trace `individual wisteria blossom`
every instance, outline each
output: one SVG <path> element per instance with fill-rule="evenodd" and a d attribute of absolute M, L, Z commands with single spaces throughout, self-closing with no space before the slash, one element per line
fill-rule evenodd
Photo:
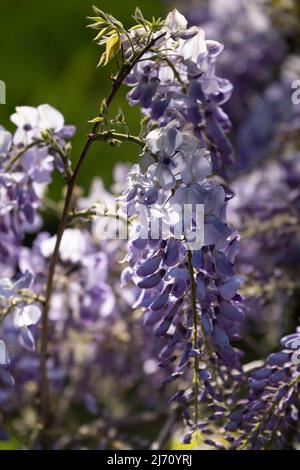
<path fill-rule="evenodd" d="M 0 313 L 1 335 L 5 339 L 10 336 L 16 336 L 20 345 L 29 350 L 35 350 L 35 340 L 30 328 L 38 322 L 41 315 L 41 311 L 38 297 L 33 294 L 31 289 L 33 282 L 33 277 L 28 270 L 23 275 L 19 277 L 17 281 L 13 282 L 8 278 L 1 278 L 0 283 Z M 10 387 L 15 383 L 8 367 L 10 363 L 7 347 L 3 339 L 1 339 L 0 383 L 2 388 L 5 385 Z M 14 347 L 14 343 L 8 346 Z"/>
<path fill-rule="evenodd" d="M 62 115 L 49 105 L 42 105 L 37 108 L 27 107 L 18 107 L 15 114 L 11 118 L 17 127 L 14 136 L 1 127 L 0 132 L 0 192 L 1 196 L 0 209 L 0 266 L 2 278 L 0 300 L 1 313 L 0 322 L 12 311 L 13 315 L 12 327 L 18 330 L 19 340 L 27 348 L 34 349 L 34 339 L 28 327 L 37 323 L 41 315 L 41 310 L 37 305 L 29 304 L 33 300 L 29 291 L 25 294 L 20 291 L 32 287 L 34 275 L 24 271 L 24 276 L 20 277 L 17 271 L 17 265 L 23 240 L 27 234 L 37 231 L 41 225 L 41 220 L 38 211 L 41 205 L 42 196 L 50 181 L 56 159 L 59 167 L 63 168 L 59 153 L 65 144 L 65 138 L 69 138 L 73 132 L 72 127 L 64 127 L 64 120 Z"/>

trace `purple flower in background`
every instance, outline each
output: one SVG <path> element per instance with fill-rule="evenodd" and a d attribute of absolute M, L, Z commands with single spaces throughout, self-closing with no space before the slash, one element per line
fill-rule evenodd
<path fill-rule="evenodd" d="M 224 45 L 224 50 L 218 61 L 218 72 L 231 81 L 234 87 L 234 92 L 231 100 L 226 104 L 225 108 L 234 124 L 238 126 L 248 113 L 259 94 L 276 74 L 276 69 L 280 64 L 284 57 L 287 47 L 286 41 L 280 33 L 273 27 L 264 1 L 256 0 L 249 3 L 245 0 L 236 0 L 232 2 L 225 2 L 221 0 L 202 1 L 201 4 L 189 6 L 186 10 L 187 17 L 190 23 L 201 26 L 209 39 L 215 39 Z"/>
<path fill-rule="evenodd" d="M 224 427 L 229 431 L 235 431 L 235 437 L 232 443 L 232 448 L 237 449 L 263 450 L 282 449 L 290 449 L 294 447 L 289 443 L 291 435 L 296 432 L 299 416 L 300 361 L 293 356 L 295 342 L 298 338 L 298 349 L 300 344 L 299 331 L 282 339 L 284 349 L 280 352 L 269 355 L 263 367 L 254 369 L 249 380 L 249 395 L 246 402 L 241 403 L 240 411 L 232 413 L 229 417 L 230 422 Z"/>
<path fill-rule="evenodd" d="M 60 146 L 64 145 L 64 135 L 65 129 L 63 115 L 48 105 L 42 105 L 37 108 L 29 107 L 18 107 L 15 114 L 11 118 L 13 123 L 18 126 L 13 136 L 2 128 L 0 130 L 0 192 L 1 196 L 0 207 L 0 231 L 1 235 L 0 248 L 0 264 L 9 275 L 13 272 L 17 261 L 19 249 L 26 233 L 35 232 L 40 228 L 41 221 L 37 212 L 40 206 L 43 195 L 47 186 L 50 182 L 55 162 L 61 168 L 60 156 L 43 139 L 43 132 L 48 132 L 56 139 Z"/>

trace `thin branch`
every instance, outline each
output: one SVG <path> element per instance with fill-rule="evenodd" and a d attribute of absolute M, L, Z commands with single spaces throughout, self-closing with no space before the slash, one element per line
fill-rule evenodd
<path fill-rule="evenodd" d="M 191 252 L 192 251 L 188 250 L 188 263 L 190 279 L 191 287 L 191 302 L 193 318 L 193 348 L 198 350 L 198 326 L 199 326 L 197 309 L 196 302 L 196 288 L 194 276 L 194 269 L 193 269 Z M 198 372 L 199 374 L 199 358 L 197 355 L 194 360 L 194 399 L 195 419 L 195 423 L 198 427 L 199 415 L 199 392 L 200 390 Z"/>
<path fill-rule="evenodd" d="M 115 139 L 118 140 L 126 142 L 132 142 L 142 147 L 146 146 L 145 145 L 145 142 L 141 139 L 139 137 L 128 134 L 125 134 L 117 133 L 113 131 L 109 131 L 100 133 L 94 135 L 92 133 L 91 138 L 94 140 L 109 142 Z"/>
<path fill-rule="evenodd" d="M 199 337 L 198 332 L 198 328 L 200 329 L 205 348 L 209 355 L 211 362 L 208 366 L 210 366 L 212 377 L 219 392 L 222 396 L 219 384 L 217 372 L 214 365 L 213 358 L 213 351 L 209 340 L 204 329 L 201 321 L 199 321 L 197 309 L 196 288 L 196 284 L 194 274 L 194 270 L 192 262 L 192 255 L 191 250 L 187 250 L 187 261 L 190 279 L 191 287 L 191 305 L 193 317 L 193 349 L 199 349 L 198 341 Z M 200 359 L 197 355 L 194 361 L 194 391 L 195 395 L 194 399 L 195 417 L 195 423 L 197 426 L 199 419 L 199 401 L 198 394 L 199 396 L 200 387 L 198 373 L 199 369 Z M 201 357 L 201 362 L 206 362 Z"/>
<path fill-rule="evenodd" d="M 91 208 L 86 210 L 80 211 L 74 211 L 69 214 L 69 218 L 71 222 L 72 221 L 78 218 L 82 218 L 89 219 L 96 217 L 101 218 L 101 217 L 106 218 L 111 218 L 120 220 L 126 223 L 126 224 L 130 224 L 131 222 L 125 215 L 123 216 L 118 213 L 114 213 L 112 212 L 106 211 L 102 214 L 95 208 Z"/>
<path fill-rule="evenodd" d="M 58 141 L 56 140 L 51 136 L 49 138 L 49 144 L 52 149 L 56 151 L 61 158 L 64 168 L 64 176 L 66 180 L 67 181 L 71 179 L 72 173 L 71 163 L 67 155 L 64 150 L 60 145 Z"/>

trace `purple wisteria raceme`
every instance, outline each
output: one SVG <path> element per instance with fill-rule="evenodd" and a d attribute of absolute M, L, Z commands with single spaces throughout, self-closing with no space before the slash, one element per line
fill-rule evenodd
<path fill-rule="evenodd" d="M 264 102 L 249 116 L 248 125 L 244 127 L 245 133 L 241 142 L 248 156 L 256 155 L 261 162 L 260 168 L 236 179 L 231 186 L 235 196 L 230 206 L 229 219 L 241 233 L 241 247 L 237 262 L 239 271 L 246 279 L 244 292 L 249 308 L 249 333 L 256 331 L 264 340 L 261 344 L 261 352 L 264 354 L 277 345 L 281 337 L 293 328 L 297 313 L 297 295 L 299 291 L 298 270 L 300 251 L 299 235 L 300 197 L 299 189 L 300 177 L 299 165 L 300 159 L 298 137 L 300 126 L 299 107 L 291 102 L 289 89 L 296 75 L 298 60 L 289 58 L 290 65 L 285 71 L 281 80 L 267 89 Z M 260 134 L 256 131 L 260 125 L 258 117 L 265 110 L 264 126 Z M 252 157 L 252 165 L 257 164 L 256 158 Z"/>
<path fill-rule="evenodd" d="M 70 126 L 64 126 L 64 118 L 60 113 L 50 106 L 45 104 L 36 108 L 25 106 L 17 108 L 10 120 L 18 127 L 13 135 L 1 127 L 0 133 L 0 268 L 2 277 L 0 291 L 0 322 L 5 324 L 4 329 L 10 331 L 15 330 L 21 344 L 30 351 L 35 349 L 34 337 L 29 327 L 36 324 L 39 320 L 41 315 L 39 304 L 39 298 L 32 292 L 35 274 L 25 271 L 22 276 L 18 271 L 18 263 L 21 250 L 21 246 L 26 234 L 35 232 L 43 225 L 38 211 L 55 165 L 63 172 L 68 168 L 66 149 L 67 141 L 74 133 L 74 128 Z M 2 377 L 6 378 L 2 369 Z"/>
<path fill-rule="evenodd" d="M 60 113 L 47 104 L 34 108 L 26 106 L 17 107 L 16 112 L 11 117 L 12 122 L 18 127 L 13 135 L 4 129 L 0 128 L 0 228 L 1 237 L 0 244 L 0 262 L 1 270 L 9 276 L 13 274 L 18 258 L 19 249 L 25 234 L 37 231 L 41 225 L 41 220 L 37 212 L 41 204 L 41 200 L 47 186 L 51 181 L 51 175 L 55 165 L 63 171 L 64 167 L 62 158 L 65 148 L 66 142 L 74 133 L 74 128 L 70 126 L 64 126 L 64 118 Z"/>
<path fill-rule="evenodd" d="M 161 44 L 155 50 L 158 57 L 151 51 L 146 54 L 143 60 L 136 65 L 127 80 L 127 84 L 134 88 L 128 95 L 129 104 L 140 105 L 144 114 L 163 126 L 175 120 L 180 128 L 189 126 L 204 148 L 210 150 L 214 167 L 219 171 L 227 164 L 233 161 L 233 149 L 225 134 L 230 130 L 231 125 L 227 116 L 222 110 L 221 106 L 230 98 L 232 91 L 232 86 L 228 80 L 216 76 L 215 71 L 216 60 L 224 48 L 219 42 L 205 39 L 204 31 L 200 28 L 195 27 L 187 28 L 187 20 L 175 9 L 167 18 L 162 29 L 166 34 L 165 38 L 160 40 Z M 132 31 L 132 42 L 141 42 L 146 35 L 144 28 Z"/>
<path fill-rule="evenodd" d="M 291 79 L 284 84 L 275 83 L 281 70 L 287 71 L 289 65 L 284 62 L 288 49 L 286 36 L 272 20 L 270 6 L 268 1 L 254 0 L 250 3 L 246 0 L 236 0 L 232 2 L 225 2 L 221 0 L 204 0 L 199 7 L 198 3 L 181 6 L 190 22 L 203 28 L 208 38 L 213 38 L 224 44 L 224 52 L 220 55 L 217 66 L 218 73 L 230 80 L 234 89 L 231 99 L 225 103 L 224 108 L 233 125 L 232 140 L 238 156 L 235 166 L 229 172 L 231 178 L 241 172 L 245 173 L 269 156 L 268 147 L 274 137 L 276 129 L 276 124 L 290 106 Z M 278 19 L 283 14 L 274 7 Z"/>
<path fill-rule="evenodd" d="M 287 141 L 282 134 L 285 127 L 285 135 L 288 129 L 291 131 L 294 127 L 294 132 L 298 128 L 299 112 L 299 106 L 293 102 L 292 86 L 299 77 L 300 64 L 298 56 L 289 55 L 282 64 L 279 73 L 281 79 L 276 78 L 272 83 L 267 86 L 259 98 L 255 100 L 244 120 L 240 124 L 236 132 L 236 147 L 239 158 L 236 167 L 240 172 L 247 173 L 254 168 L 258 167 L 262 163 L 271 158 L 276 159 L 278 155 L 282 158 L 281 154 L 287 152 L 279 148 L 280 140 L 283 144 Z"/>
<path fill-rule="evenodd" d="M 186 5 L 182 2 L 182 8 L 191 24 L 198 25 L 203 28 L 208 38 L 213 38 L 224 44 L 225 49 L 218 62 L 218 71 L 225 77 L 230 80 L 234 87 L 234 92 L 231 100 L 225 105 L 225 109 L 228 113 L 235 128 L 240 126 L 255 104 L 260 98 L 260 94 L 264 89 L 274 78 L 287 50 L 286 38 L 273 24 L 269 14 L 267 1 L 255 0 L 250 2 L 246 0 L 236 0 L 228 3 L 221 0 L 205 0 L 200 4 Z M 264 119 L 259 122 L 263 125 Z"/>
<path fill-rule="evenodd" d="M 56 413 L 56 420 L 67 419 L 72 415 L 73 407 L 80 403 L 86 413 L 93 419 L 104 420 L 99 432 L 92 436 L 96 446 L 105 445 L 111 440 L 108 419 L 115 419 L 114 405 L 110 403 L 110 382 L 118 380 L 118 390 L 114 392 L 114 399 L 122 402 L 133 387 L 137 388 L 138 400 L 131 405 L 131 412 L 138 408 L 138 403 L 143 402 L 146 409 L 153 410 L 162 408 L 164 402 L 160 384 L 169 369 L 160 369 L 158 365 L 159 339 L 154 339 L 150 331 L 145 330 L 139 317 L 133 319 L 130 306 L 136 301 L 137 293 L 135 288 L 120 286 L 121 259 L 125 256 L 126 240 L 112 240 L 104 237 L 104 207 L 111 210 L 116 196 L 105 189 L 101 179 L 93 180 L 90 195 L 78 199 L 76 212 L 83 215 L 74 218 L 71 227 L 65 230 L 60 251 L 60 261 L 56 276 L 56 284 L 49 314 L 51 330 L 51 358 L 47 364 L 52 393 L 58 409 L 63 408 L 63 412 Z M 56 238 L 45 232 L 40 232 L 36 237 L 31 248 L 23 246 L 20 250 L 18 268 L 23 274 L 18 282 L 12 285 L 11 280 L 1 280 L 0 299 L 5 299 L 6 314 L 2 324 L 2 336 L 7 340 L 7 349 L 4 341 L 0 341 L 0 369 L 1 385 L 0 402 L 4 417 L 7 422 L 20 406 L 25 410 L 32 412 L 32 404 L 37 398 L 37 389 L 33 384 L 39 382 L 39 366 L 38 353 L 34 347 L 34 340 L 38 338 L 38 330 L 33 326 L 40 318 L 40 306 L 38 299 L 43 300 L 44 288 L 50 260 Z M 114 170 L 117 177 L 113 187 L 122 190 L 127 169 L 120 165 Z M 75 441 L 84 443 L 84 435 L 68 436 L 68 442 L 73 445 Z M 63 448 L 67 442 L 57 440 L 54 448 Z M 37 424 L 33 419 L 26 432 L 31 433 Z M 66 401 L 65 391 L 71 387 L 72 396 Z M 13 304 L 8 313 L 8 296 Z M 126 419 L 128 410 L 124 410 L 120 415 Z M 63 340 L 64 348 L 60 347 Z"/>
<path fill-rule="evenodd" d="M 126 208 L 134 226 L 134 233 L 129 243 L 128 268 L 124 271 L 123 280 L 132 279 L 140 289 L 140 296 L 135 305 L 144 309 L 144 326 L 152 326 L 156 336 L 167 338 L 166 343 L 160 354 L 161 367 L 172 365 L 173 373 L 164 380 L 165 384 L 180 378 L 182 383 L 193 371 L 193 386 L 182 386 L 170 400 L 181 403 L 194 402 L 193 418 L 186 420 L 194 433 L 200 426 L 200 402 L 213 401 L 215 414 L 218 418 L 227 407 L 224 383 L 233 370 L 238 378 L 239 364 L 239 353 L 231 344 L 239 338 L 239 329 L 244 317 L 239 290 L 241 279 L 235 275 L 233 265 L 239 237 L 226 223 L 226 207 L 231 195 L 212 175 L 212 153 L 225 165 L 231 158 L 231 148 L 224 133 L 229 127 L 228 119 L 219 106 L 230 96 L 230 84 L 214 76 L 215 61 L 223 47 L 218 43 L 205 40 L 203 30 L 196 28 L 187 29 L 186 19 L 176 10 L 168 15 L 163 29 L 167 34 L 158 49 L 159 59 L 151 58 L 137 65 L 128 80 L 133 89 L 129 94 L 129 103 L 140 104 L 150 120 L 147 126 L 146 148 L 140 157 L 140 162 L 130 171 L 128 191 L 125 196 Z M 134 30 L 133 40 L 143 39 L 143 31 Z M 203 229 L 203 238 L 193 245 L 192 233 L 196 239 Z M 197 208 L 202 208 L 201 221 L 197 217 Z M 159 227 L 153 236 L 153 224 Z M 184 208 L 189 208 L 189 215 L 184 215 Z M 178 233 L 178 224 L 183 228 Z"/>
<path fill-rule="evenodd" d="M 299 414 L 300 380 L 300 333 L 298 329 L 295 333 L 282 338 L 281 342 L 283 349 L 268 356 L 263 366 L 252 371 L 249 380 L 249 395 L 247 399 L 242 401 L 240 407 L 229 416 L 230 422 L 224 427 L 231 432 L 235 432 L 235 437 L 231 439 L 233 449 L 263 450 L 282 449 L 295 449 L 299 441 Z"/>

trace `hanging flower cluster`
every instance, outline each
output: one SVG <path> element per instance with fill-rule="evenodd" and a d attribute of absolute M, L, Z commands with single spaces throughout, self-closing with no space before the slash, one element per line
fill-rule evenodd
<path fill-rule="evenodd" d="M 237 438 L 232 442 L 232 447 L 236 449 L 262 450 L 275 449 L 293 449 L 299 438 L 297 431 L 299 421 L 300 351 L 300 334 L 298 330 L 296 333 L 283 337 L 281 341 L 283 350 L 269 355 L 263 367 L 258 368 L 251 372 L 249 383 L 250 392 L 246 402 L 242 402 L 240 407 L 229 416 L 229 422 L 224 429 L 236 432 Z"/>
<path fill-rule="evenodd" d="M 36 324 L 41 317 L 40 298 L 33 291 L 35 273 L 26 270 L 22 273 L 17 273 L 16 269 L 19 262 L 22 249 L 22 244 L 26 235 L 38 231 L 41 226 L 41 220 L 38 210 L 41 205 L 42 197 L 48 185 L 51 181 L 51 175 L 55 165 L 62 171 L 70 166 L 65 151 L 68 147 L 68 140 L 74 133 L 74 126 L 65 126 L 63 115 L 50 106 L 45 104 L 36 108 L 25 106 L 17 108 L 15 113 L 11 116 L 11 120 L 17 127 L 14 135 L 2 128 L 0 130 L 0 192 L 1 196 L 0 209 L 0 267 L 1 271 L 0 306 L 0 322 L 6 324 L 9 330 L 16 331 L 22 344 L 29 350 L 35 350 L 35 343 L 33 335 L 29 327 Z M 8 366 L 9 358 L 4 341 L 1 339 L 1 366 Z M 13 383 L 13 379 L 4 367 L 0 367 L 2 381 L 6 384 Z"/>
<path fill-rule="evenodd" d="M 74 134 L 74 126 L 64 126 L 64 119 L 62 115 L 49 105 L 42 105 L 37 108 L 26 106 L 18 107 L 11 117 L 12 122 L 17 126 L 14 135 L 0 127 L 0 191 L 1 196 L 0 209 L 0 229 L 1 233 L 0 250 L 0 261 L 1 269 L 9 274 L 17 262 L 20 246 L 26 234 L 35 232 L 41 227 L 40 218 L 36 210 L 41 206 L 41 198 L 47 186 L 51 181 L 51 175 L 55 166 L 63 172 L 64 164 L 68 165 L 67 161 L 63 162 L 61 158 L 68 141 Z"/>
<path fill-rule="evenodd" d="M 199 5 L 186 6 L 182 1 L 181 7 L 190 23 L 202 27 L 208 36 L 224 43 L 224 52 L 218 61 L 218 68 L 224 76 L 230 80 L 234 87 L 234 93 L 231 99 L 226 105 L 226 109 L 234 126 L 240 126 L 247 117 L 252 107 L 260 97 L 262 91 L 266 85 L 270 83 L 287 50 L 287 40 L 277 29 L 273 27 L 272 20 L 267 9 L 268 1 L 262 0 L 254 0 L 250 3 L 245 0 L 236 0 L 232 2 L 225 2 L 221 0 L 205 0 Z M 244 147 L 238 150 L 246 150 Z M 282 14 L 278 13 L 278 18 Z"/>

